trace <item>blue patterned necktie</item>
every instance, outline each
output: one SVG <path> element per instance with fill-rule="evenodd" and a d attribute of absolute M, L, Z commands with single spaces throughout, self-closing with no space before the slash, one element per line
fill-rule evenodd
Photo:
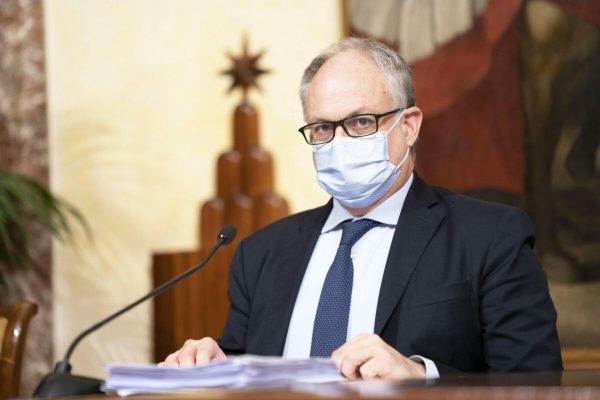
<path fill-rule="evenodd" d="M 354 244 L 368 231 L 380 223 L 366 218 L 354 221 L 348 220 L 341 223 L 343 231 L 341 241 L 333 262 L 327 274 L 320 297 L 314 323 L 310 357 L 330 357 L 333 351 L 343 345 L 346 341 L 353 282 L 354 269 L 351 257 L 351 250 Z"/>

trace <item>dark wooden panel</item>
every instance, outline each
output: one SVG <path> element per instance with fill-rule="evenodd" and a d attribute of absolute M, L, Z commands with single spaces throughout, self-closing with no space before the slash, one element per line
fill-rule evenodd
<path fill-rule="evenodd" d="M 183 317 L 187 319 L 187 329 L 182 332 L 184 339 L 195 337 L 200 337 L 206 330 L 206 319 L 201 317 L 206 314 L 207 305 L 206 294 L 208 290 L 206 286 L 207 280 L 203 277 L 204 271 L 201 270 L 188 278 L 188 298 L 183 300 L 188 302 L 188 314 Z M 188 262 L 192 265 L 198 264 L 205 256 L 206 251 L 200 251 L 190 254 Z M 182 342 L 175 344 L 176 348 Z"/>
<path fill-rule="evenodd" d="M 153 331 L 154 351 L 155 359 L 163 359 L 174 350 L 174 339 L 172 334 L 170 325 L 171 321 L 163 316 L 168 315 L 174 306 L 173 295 L 173 291 L 168 291 L 153 299 L 153 312 L 155 317 L 153 321 Z M 152 263 L 153 283 L 154 287 L 157 287 L 168 281 L 172 275 L 170 261 L 173 254 L 154 254 Z"/>
<path fill-rule="evenodd" d="M 176 346 L 188 337 L 190 330 L 190 304 L 189 300 L 190 284 L 196 284 L 196 281 L 187 280 L 164 292 L 154 299 L 154 315 L 166 316 L 162 318 L 154 318 L 154 350 L 155 358 L 162 359 L 175 350 Z M 153 278 L 154 286 L 157 287 L 194 266 L 199 258 L 199 251 L 185 252 L 158 254 L 153 255 Z"/>

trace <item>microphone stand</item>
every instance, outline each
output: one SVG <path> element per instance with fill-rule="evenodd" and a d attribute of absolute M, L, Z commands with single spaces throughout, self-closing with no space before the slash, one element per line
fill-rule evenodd
<path fill-rule="evenodd" d="M 90 334 L 148 299 L 155 297 L 179 282 L 185 279 L 206 265 L 221 246 L 227 245 L 233 241 L 237 232 L 233 225 L 225 225 L 218 234 L 216 243 L 202 262 L 156 288 L 132 303 L 105 318 L 87 329 L 78 335 L 73 341 L 69 347 L 63 359 L 56 364 L 53 371 L 45 376 L 39 384 L 33 394 L 34 397 L 60 397 L 90 394 L 102 394 L 100 388 L 104 381 L 95 378 L 80 376 L 71 374 L 71 367 L 69 360 L 74 350 L 81 340 Z"/>

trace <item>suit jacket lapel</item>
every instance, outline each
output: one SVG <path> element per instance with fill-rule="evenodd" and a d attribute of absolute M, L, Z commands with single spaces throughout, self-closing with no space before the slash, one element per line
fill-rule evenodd
<path fill-rule="evenodd" d="M 272 293 L 268 308 L 267 318 L 265 324 L 264 335 L 262 339 L 262 354 L 269 355 L 281 355 L 284 347 L 288 329 L 296 299 L 309 261 L 324 224 L 332 208 L 331 199 L 325 206 L 318 209 L 307 218 L 299 223 L 296 231 L 290 233 L 282 249 L 275 274 Z"/>
<path fill-rule="evenodd" d="M 393 311 L 400 300 L 410 279 L 411 275 L 436 228 L 445 216 L 443 208 L 436 205 L 438 201 L 436 196 L 432 189 L 419 179 L 415 173 L 413 183 L 408 193 L 394 234 L 385 269 L 380 291 L 374 329 L 376 334 L 381 334 L 387 323 Z"/>

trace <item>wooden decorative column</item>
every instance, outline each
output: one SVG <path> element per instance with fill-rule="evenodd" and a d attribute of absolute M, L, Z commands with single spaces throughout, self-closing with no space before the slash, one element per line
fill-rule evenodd
<path fill-rule="evenodd" d="M 262 53 L 249 56 L 245 40 L 241 57 L 229 56 L 234 66 L 224 73 L 234 78 L 231 89 L 242 88 L 243 98 L 233 112 L 233 147 L 217 158 L 216 194 L 201 206 L 199 226 L 199 248 L 188 252 L 157 254 L 153 256 L 153 282 L 156 287 L 200 261 L 215 243 L 217 234 L 223 225 L 230 223 L 238 228 L 237 239 L 230 245 L 222 249 L 205 268 L 154 300 L 154 358 L 158 362 L 180 347 L 186 339 L 208 336 L 218 339 L 223 328 L 229 307 L 227 292 L 229 267 L 235 248 L 239 241 L 256 230 L 288 214 L 288 206 L 285 200 L 274 192 L 273 181 L 273 162 L 269 153 L 259 146 L 258 112 L 247 98 L 247 91 L 256 85 L 256 78 L 265 71 L 256 65 Z"/>

